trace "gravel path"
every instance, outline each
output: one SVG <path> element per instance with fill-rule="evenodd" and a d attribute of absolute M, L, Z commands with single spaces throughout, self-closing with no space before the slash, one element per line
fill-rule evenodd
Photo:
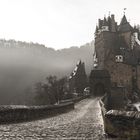
<path fill-rule="evenodd" d="M 104 140 L 105 138 L 104 132 L 103 129 L 103 123 L 99 105 L 97 97 L 96 99 L 86 99 L 82 101 L 77 104 L 76 105 L 74 110 L 68 113 L 63 114 L 50 118 L 35 121 L 23 123 L 4 125 L 0 125 L 0 140 Z"/>

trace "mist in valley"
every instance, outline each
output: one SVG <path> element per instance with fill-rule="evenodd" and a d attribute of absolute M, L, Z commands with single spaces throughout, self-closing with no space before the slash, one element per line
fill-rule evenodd
<path fill-rule="evenodd" d="M 86 70 L 87 74 L 89 74 L 91 69 L 92 69 L 92 64 L 93 44 L 89 43 L 80 47 L 80 48 L 76 47 L 72 47 L 68 49 L 56 50 L 52 49 L 36 43 L 30 43 L 22 42 L 11 40 L 5 41 L 7 40 L 0 40 L 0 104 L 28 104 L 26 105 L 34 104 L 34 99 L 35 95 L 34 88 L 35 83 L 39 82 L 44 81 L 46 77 L 50 75 L 54 75 L 58 78 L 60 78 L 64 76 L 69 76 L 70 74 L 73 70 L 78 60 L 80 60 L 80 59 L 85 62 Z"/>

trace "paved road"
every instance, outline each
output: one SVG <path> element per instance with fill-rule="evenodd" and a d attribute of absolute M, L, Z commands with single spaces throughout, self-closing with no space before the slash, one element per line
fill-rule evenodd
<path fill-rule="evenodd" d="M 51 118 L 40 120 L 29 122 L 16 124 L 4 125 L 0 125 L 0 140 L 24 140 L 72 140 L 104 140 L 105 136 L 103 130 L 103 125 L 102 118 L 98 101 L 97 97 L 96 99 L 86 99 L 82 101 L 77 104 L 76 105 L 74 110 L 68 113 L 62 114 Z"/>

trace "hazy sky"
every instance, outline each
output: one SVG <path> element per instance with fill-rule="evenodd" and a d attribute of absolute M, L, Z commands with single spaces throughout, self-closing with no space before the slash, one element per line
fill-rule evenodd
<path fill-rule="evenodd" d="M 44 44 L 49 47 L 52 47 L 56 49 L 64 48 L 72 46 L 79 46 L 91 41 L 94 37 L 94 32 L 95 28 L 98 18 L 102 18 L 108 15 L 109 11 L 114 14 L 118 22 L 120 22 L 120 20 L 123 15 L 123 8 L 127 8 L 126 15 L 128 19 L 132 25 L 140 23 L 140 0 L 0 0 L 0 38 L 12 39 L 30 42 L 37 42 L 41 44 Z"/>

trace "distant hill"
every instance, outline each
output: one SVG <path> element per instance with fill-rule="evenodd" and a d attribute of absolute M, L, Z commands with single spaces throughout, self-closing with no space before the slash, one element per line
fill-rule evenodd
<path fill-rule="evenodd" d="M 67 49 L 57 50 L 51 49 L 53 48 L 48 48 L 41 44 L 35 43 L 28 43 L 19 41 L 11 40 L 7 40 L 1 39 L 0 42 L 0 104 L 10 104 L 25 103 L 25 101 L 30 100 L 31 100 L 34 95 L 31 92 L 31 87 L 33 87 L 34 83 L 44 80 L 47 76 L 51 75 L 55 75 L 59 78 L 63 76 L 69 76 L 72 71 L 74 68 L 78 60 L 80 60 L 80 59 L 85 62 L 86 70 L 87 74 L 89 74 L 92 68 L 92 66 L 93 42 L 85 44 L 79 48 L 77 47 L 71 47 Z"/>

